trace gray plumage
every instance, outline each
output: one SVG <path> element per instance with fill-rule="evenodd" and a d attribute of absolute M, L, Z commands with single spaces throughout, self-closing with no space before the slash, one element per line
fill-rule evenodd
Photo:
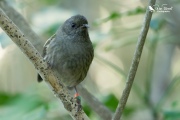
<path fill-rule="evenodd" d="M 64 85 L 68 87 L 74 87 L 80 83 L 82 81 L 83 81 L 87 74 L 90 65 L 94 56 L 94 52 L 92 44 L 89 37 L 88 30 L 88 23 L 85 17 L 81 15 L 75 15 L 77 16 L 73 16 L 64 22 L 64 23 L 50 39 L 45 42 L 43 53 L 43 57 L 48 63 L 51 69 L 58 73 L 58 76 Z M 38 77 L 38 82 L 42 81 L 42 77 Z"/>

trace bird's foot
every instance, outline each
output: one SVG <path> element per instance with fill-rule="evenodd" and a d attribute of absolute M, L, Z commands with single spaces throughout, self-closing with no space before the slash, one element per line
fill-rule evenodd
<path fill-rule="evenodd" d="M 78 107 L 77 112 L 81 110 L 82 108 L 81 102 L 81 98 L 77 92 L 74 96 L 75 99 L 77 103 Z"/>

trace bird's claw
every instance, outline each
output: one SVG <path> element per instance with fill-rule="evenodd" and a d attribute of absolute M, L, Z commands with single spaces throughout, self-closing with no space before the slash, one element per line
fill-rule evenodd
<path fill-rule="evenodd" d="M 75 97 L 75 98 L 78 108 L 77 107 L 77 112 L 81 110 L 82 108 L 81 102 L 81 98 L 82 97 L 79 96 Z"/>

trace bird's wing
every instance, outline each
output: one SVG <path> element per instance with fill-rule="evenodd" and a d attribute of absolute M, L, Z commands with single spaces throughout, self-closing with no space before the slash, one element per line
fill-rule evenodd
<path fill-rule="evenodd" d="M 56 34 L 55 34 L 49 38 L 45 43 L 43 48 L 43 52 L 42 57 L 43 57 L 43 59 L 46 54 L 46 50 L 52 40 L 54 40 L 56 36 Z M 37 81 L 39 82 L 43 81 L 43 80 L 39 74 L 38 73 Z"/>
<path fill-rule="evenodd" d="M 44 57 L 46 54 L 46 50 L 49 45 L 50 42 L 55 39 L 56 35 L 57 34 L 52 35 L 45 43 L 43 48 L 43 52 L 42 56 Z"/>

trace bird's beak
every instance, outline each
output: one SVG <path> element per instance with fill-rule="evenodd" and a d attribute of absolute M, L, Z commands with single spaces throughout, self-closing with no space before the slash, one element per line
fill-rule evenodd
<path fill-rule="evenodd" d="M 83 24 L 83 26 L 81 27 L 89 28 L 91 27 L 87 24 Z"/>

